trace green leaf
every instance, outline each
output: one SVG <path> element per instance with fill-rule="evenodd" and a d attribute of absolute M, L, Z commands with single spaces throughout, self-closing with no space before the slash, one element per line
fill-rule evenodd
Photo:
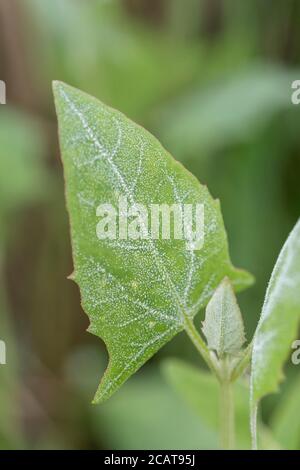
<path fill-rule="evenodd" d="M 202 330 L 206 338 L 209 349 L 215 350 L 220 358 L 227 354 L 235 355 L 240 351 L 245 341 L 244 326 L 242 316 L 231 284 L 228 278 L 225 278 L 218 287 L 213 295 L 206 308 L 206 315 L 203 324 Z"/>
<path fill-rule="evenodd" d="M 201 421 L 206 425 L 207 429 L 216 434 L 218 444 L 220 441 L 220 386 L 215 377 L 211 374 L 203 371 L 181 360 L 175 359 L 168 359 L 163 362 L 163 373 L 170 385 L 188 405 L 193 413 L 197 415 Z M 235 382 L 234 387 L 235 413 L 235 419 L 237 446 L 240 449 L 249 449 L 251 445 L 251 439 L 249 427 L 249 389 L 246 383 L 240 382 Z M 260 444 L 262 448 L 275 449 L 279 447 L 273 438 L 268 428 L 260 424 L 261 438 Z M 199 446 L 202 447 L 200 441 Z"/>
<path fill-rule="evenodd" d="M 259 323 L 254 338 L 252 358 L 251 389 L 252 427 L 255 432 L 255 417 L 257 404 L 261 398 L 270 393 L 277 391 L 278 385 L 283 378 L 282 367 L 291 349 L 292 342 L 296 335 L 300 317 L 300 219 L 284 245 L 274 268 L 267 291 Z"/>
<path fill-rule="evenodd" d="M 109 397 L 160 348 L 180 331 L 189 329 L 193 317 L 206 303 L 221 280 L 227 275 L 237 290 L 251 285 L 252 279 L 248 273 L 233 268 L 229 259 L 226 235 L 218 201 L 213 200 L 206 187 L 200 185 L 198 181 L 167 153 L 153 136 L 117 111 L 106 106 L 94 98 L 60 82 L 54 82 L 54 90 L 60 133 L 60 139 L 66 184 L 67 203 L 70 216 L 74 264 L 74 278 L 80 287 L 83 307 L 91 321 L 89 331 L 103 339 L 107 346 L 110 358 L 108 367 L 93 401 L 100 402 Z M 199 250 L 188 250 L 185 240 L 143 239 L 131 240 L 112 239 L 98 240 L 96 233 L 96 226 L 100 219 L 96 217 L 96 209 L 100 203 L 109 203 L 118 208 L 119 196 L 127 198 L 129 206 L 139 203 L 147 207 L 151 204 L 200 203 L 204 204 L 204 246 Z"/>

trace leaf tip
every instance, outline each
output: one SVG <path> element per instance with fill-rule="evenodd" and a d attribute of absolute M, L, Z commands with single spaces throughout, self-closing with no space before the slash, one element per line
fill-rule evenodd
<path fill-rule="evenodd" d="M 219 286 L 220 287 L 222 285 L 230 286 L 232 289 L 232 284 L 228 276 L 225 276 L 222 280 Z"/>
<path fill-rule="evenodd" d="M 233 277 L 231 278 L 231 282 L 234 287 L 234 291 L 239 291 L 244 290 L 252 286 L 256 281 L 255 276 L 253 276 L 250 272 L 243 269 L 235 268 L 233 268 Z"/>
<path fill-rule="evenodd" d="M 75 91 L 76 89 L 66 83 L 62 81 L 57 80 L 53 80 L 52 83 L 52 88 L 54 97 L 56 102 L 61 99 L 65 101 L 67 96 L 71 94 L 72 90 Z"/>
<path fill-rule="evenodd" d="M 55 97 L 59 94 L 60 90 L 64 84 L 64 83 L 58 80 L 53 80 L 52 83 L 52 87 L 53 93 Z"/>
<path fill-rule="evenodd" d="M 63 82 L 59 80 L 53 80 L 52 83 L 52 88 L 54 92 L 54 93 L 58 91 L 63 87 L 67 85 Z"/>
<path fill-rule="evenodd" d="M 91 402 L 92 405 L 95 406 L 100 404 L 99 400 L 95 397 Z"/>
<path fill-rule="evenodd" d="M 76 274 L 74 270 L 68 277 L 67 275 L 67 279 L 72 281 L 76 281 Z"/>

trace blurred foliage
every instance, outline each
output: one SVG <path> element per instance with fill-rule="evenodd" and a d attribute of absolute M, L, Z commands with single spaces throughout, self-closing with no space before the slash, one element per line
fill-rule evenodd
<path fill-rule="evenodd" d="M 45 92 L 49 94 L 51 81 L 54 77 L 93 94 L 101 94 L 102 100 L 135 118 L 140 118 L 154 106 L 159 103 L 189 81 L 192 74 L 197 68 L 196 46 L 188 48 L 178 40 L 176 44 L 161 31 L 153 32 L 126 16 L 120 2 L 112 1 L 99 1 L 83 2 L 71 0 L 56 0 L 41 2 L 37 0 L 26 0 L 30 13 L 34 19 L 38 41 L 34 40 L 31 45 L 39 61 L 40 80 Z"/>
<path fill-rule="evenodd" d="M 8 310 L 6 306 L 3 289 L 0 290 L 0 296 L 1 330 L 0 328 L 1 339 L 5 344 L 10 346 L 8 350 L 6 345 L 6 360 L 9 360 L 9 365 L 1 365 L 0 374 L 0 413 L 1 417 L 0 426 L 0 449 L 12 449 L 19 446 L 21 443 L 21 434 L 20 423 L 18 419 L 18 411 L 16 406 L 18 395 L 19 384 L 16 371 L 16 362 L 13 335 L 8 324 Z M 2 275 L 0 278 L 2 283 Z"/>
<path fill-rule="evenodd" d="M 218 81 L 205 88 L 195 86 L 195 90 L 176 99 L 175 103 L 168 104 L 162 112 L 162 116 L 159 125 L 159 131 L 164 139 L 168 148 L 184 158 L 198 159 L 203 158 L 212 152 L 239 143 L 248 142 L 266 127 L 273 116 L 290 107 L 290 87 L 294 77 L 299 75 L 300 71 L 289 71 L 279 67 L 254 64 L 229 79 Z"/>
<path fill-rule="evenodd" d="M 219 385 L 215 377 L 211 374 L 206 372 L 202 372 L 197 368 L 183 361 L 169 359 L 163 362 L 163 371 L 166 378 L 170 385 L 184 400 L 206 425 L 208 429 L 213 430 L 215 434 L 216 444 L 218 446 L 220 442 L 219 390 Z M 249 389 L 246 384 L 239 380 L 234 387 L 234 397 L 236 409 L 236 445 L 238 449 L 247 449 L 251 448 L 251 439 L 249 425 Z M 272 436 L 270 430 L 260 423 L 259 426 L 259 432 L 261 439 L 260 448 L 267 449 L 279 449 L 280 447 Z"/>
<path fill-rule="evenodd" d="M 199 360 L 182 334 L 174 340 L 113 398 L 101 409 L 89 405 L 100 369 L 108 359 L 103 345 L 85 332 L 88 322 L 81 310 L 78 290 L 66 278 L 72 269 L 61 165 L 59 159 L 51 83 L 53 79 L 63 80 L 96 96 L 124 112 L 156 134 L 168 149 L 220 199 L 234 263 L 255 273 L 257 284 L 239 297 L 249 340 L 256 324 L 267 282 L 281 246 L 300 214 L 300 155 L 299 110 L 290 103 L 290 82 L 300 76 L 300 2 L 296 0 L 246 0 L 242 2 L 230 0 L 90 0 L 3 0 L 0 4 L 0 78 L 7 82 L 7 105 L 0 108 L 0 222 L 1 296 L 0 339 L 5 339 L 8 346 L 8 364 L 0 367 L 0 448 L 16 447 L 48 448 L 205 447 L 216 447 L 215 435 L 189 409 L 158 375 L 158 360 L 171 354 L 194 362 Z M 293 379 L 289 387 L 283 387 L 283 395 L 267 398 L 263 411 L 264 421 L 273 427 L 276 440 L 284 447 L 299 448 L 296 373 L 291 365 L 286 371 Z M 289 429 L 296 431 L 290 441 Z"/>
<path fill-rule="evenodd" d="M 119 449 L 170 449 L 217 448 L 218 444 L 215 432 L 209 430 L 203 421 L 199 420 L 168 386 L 159 373 L 156 367 L 146 365 L 146 370 L 138 372 L 131 380 L 124 385 L 120 391 L 102 406 L 94 406 L 89 409 L 89 416 L 96 435 L 101 436 L 105 448 L 113 447 Z M 76 389 L 82 404 L 86 404 L 91 397 L 91 387 L 95 386 L 95 378 L 99 372 L 99 356 L 91 349 L 78 350 L 68 365 L 67 370 L 68 379 Z M 78 377 L 78 367 L 84 370 L 84 374 Z M 106 366 L 103 361 L 102 370 Z"/>
<path fill-rule="evenodd" d="M 45 170 L 42 166 L 41 161 L 44 151 L 43 134 L 37 123 L 30 117 L 6 106 L 1 108 L 0 113 L 0 140 L 1 144 L 0 153 L 0 209 L 1 235 L 2 241 L 7 234 L 6 229 L 10 230 L 10 226 L 7 220 L 12 215 L 16 216 L 17 212 L 43 195 L 43 191 L 47 195 L 47 185 L 45 188 L 46 177 Z"/>
<path fill-rule="evenodd" d="M 285 449 L 294 450 L 299 449 L 300 443 L 300 425 L 298 411 L 298 405 L 297 403 L 299 398 L 300 384 L 300 377 L 296 377 L 289 382 L 286 390 L 272 416 L 271 423 L 276 438 Z"/>
<path fill-rule="evenodd" d="M 43 152 L 43 146 L 42 139 L 32 120 L 18 112 L 8 108 L 2 108 L 0 115 L 0 139 L 1 143 L 0 152 L 0 231 L 1 235 L 0 244 L 0 309 L 1 315 L 0 332 L 2 341 L 5 341 L 6 347 L 7 365 L 0 367 L 0 413 L 1 417 L 0 434 L 0 448 L 14 448 L 22 445 L 19 403 L 19 397 L 20 379 L 18 371 L 18 353 L 8 315 L 9 309 L 5 287 L 4 274 L 5 248 L 8 237 L 15 236 L 12 232 L 17 229 L 18 224 L 13 221 L 13 217 L 18 217 L 18 212 L 28 204 L 42 195 L 43 188 L 45 189 L 46 176 L 42 164 L 41 159 Z"/>

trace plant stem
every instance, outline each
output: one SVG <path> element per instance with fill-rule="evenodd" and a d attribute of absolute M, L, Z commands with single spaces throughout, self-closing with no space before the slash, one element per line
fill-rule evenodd
<path fill-rule="evenodd" d="M 252 446 L 252 450 L 256 450 L 258 449 L 257 436 L 257 405 L 255 405 L 251 407 L 250 414 L 250 422 L 251 432 Z"/>
<path fill-rule="evenodd" d="M 196 328 L 192 320 L 187 317 L 185 319 L 185 330 L 194 345 L 210 369 L 217 377 L 220 381 L 221 380 L 219 367 L 216 359 L 215 361 L 213 356 L 202 338 Z"/>
<path fill-rule="evenodd" d="M 221 444 L 222 448 L 227 450 L 234 449 L 235 443 L 234 407 L 234 403 L 233 386 L 230 375 L 229 365 L 226 357 L 221 363 L 221 368 L 217 359 L 207 346 L 197 330 L 193 322 L 190 318 L 186 317 L 185 320 L 185 330 L 194 345 L 207 364 L 211 371 L 215 374 L 219 381 L 221 394 L 220 406 L 221 426 Z"/>
<path fill-rule="evenodd" d="M 234 449 L 235 443 L 235 437 L 234 414 L 234 405 L 233 388 L 233 384 L 226 378 L 220 382 L 220 387 L 221 397 L 220 404 L 221 426 L 221 447 L 226 450 Z"/>

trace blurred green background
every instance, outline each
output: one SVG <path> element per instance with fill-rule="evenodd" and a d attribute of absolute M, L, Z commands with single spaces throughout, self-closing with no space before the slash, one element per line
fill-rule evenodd
<path fill-rule="evenodd" d="M 21 448 L 124 449 L 217 448 L 216 430 L 204 413 L 206 408 L 217 406 L 215 401 L 200 403 L 197 415 L 171 384 L 168 357 L 187 359 L 191 364 L 203 366 L 184 334 L 178 336 L 147 364 L 106 404 L 94 408 L 90 403 L 107 361 L 106 349 L 102 342 L 86 332 L 88 321 L 81 309 L 78 287 L 66 278 L 72 270 L 67 214 L 65 208 L 62 168 L 59 155 L 56 120 L 51 91 L 51 80 L 62 80 L 94 95 L 125 113 L 157 136 L 168 150 L 200 179 L 221 202 L 234 264 L 252 271 L 256 278 L 255 286 L 239 296 L 249 340 L 255 328 L 268 279 L 281 246 L 300 214 L 300 107 L 291 105 L 291 82 L 300 78 L 300 1 L 291 0 L 121 0 L 0 0 L 0 77 L 7 85 L 7 104 L 0 107 L 0 337 L 7 345 L 7 366 L 0 365 L 0 448 Z M 300 421 L 297 399 L 300 392 L 299 367 L 287 366 L 288 377 L 279 394 L 264 400 L 262 416 L 280 447 L 300 448 Z M 199 328 L 201 313 L 195 320 Z"/>

